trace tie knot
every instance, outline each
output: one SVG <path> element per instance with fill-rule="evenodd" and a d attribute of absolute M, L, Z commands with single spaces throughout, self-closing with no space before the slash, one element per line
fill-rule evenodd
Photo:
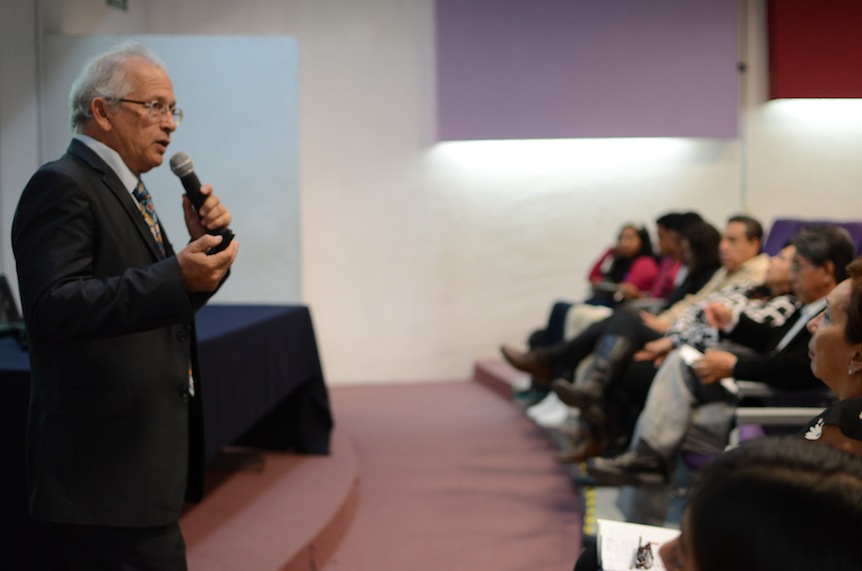
<path fill-rule="evenodd" d="M 157 225 L 158 221 L 151 195 L 140 180 L 133 192 L 135 198 L 139 205 L 141 211 L 147 219 L 148 224 L 152 227 Z"/>
<path fill-rule="evenodd" d="M 135 198 L 141 201 L 145 198 L 149 198 L 149 194 L 141 180 L 139 180 L 133 192 Z"/>

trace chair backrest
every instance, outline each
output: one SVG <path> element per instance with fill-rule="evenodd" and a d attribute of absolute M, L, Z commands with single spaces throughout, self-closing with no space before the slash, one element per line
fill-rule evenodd
<path fill-rule="evenodd" d="M 808 226 L 818 224 L 830 224 L 842 227 L 847 230 L 855 247 L 857 254 L 862 253 L 862 221 L 840 221 L 828 219 L 777 218 L 776 218 L 768 232 L 762 248 L 764 252 L 770 255 L 776 255 L 793 235 L 801 229 Z"/>

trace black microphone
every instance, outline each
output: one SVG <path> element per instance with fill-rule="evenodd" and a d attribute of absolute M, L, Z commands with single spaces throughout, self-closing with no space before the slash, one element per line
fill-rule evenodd
<path fill-rule="evenodd" d="M 171 157 L 170 162 L 170 167 L 173 173 L 179 177 L 185 190 L 191 201 L 196 211 L 204 204 L 205 198 L 200 191 L 202 185 L 194 171 L 194 165 L 190 156 L 184 152 L 178 152 Z M 221 243 L 207 250 L 207 254 L 210 255 L 223 250 L 230 244 L 235 235 L 229 228 L 226 227 L 215 230 L 207 230 L 210 235 L 220 235 L 223 239 Z"/>

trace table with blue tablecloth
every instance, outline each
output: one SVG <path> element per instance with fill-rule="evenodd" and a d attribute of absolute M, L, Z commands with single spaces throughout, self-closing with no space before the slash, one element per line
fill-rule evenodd
<path fill-rule="evenodd" d="M 302 453 L 323 454 L 328 452 L 332 420 L 309 309 L 303 306 L 267 306 L 213 305 L 201 309 L 196 317 L 198 337 L 200 375 L 202 383 L 206 459 L 212 460 L 224 444 L 235 443 L 265 448 L 287 449 Z"/>
<path fill-rule="evenodd" d="M 328 454 L 333 424 L 310 312 L 306 306 L 232 305 L 207 305 L 196 316 L 206 459 L 211 462 L 225 445 L 234 444 L 259 448 L 280 449 L 312 454 Z M 43 541 L 32 532 L 42 530 L 26 520 L 26 484 L 24 470 L 25 432 L 30 385 L 28 355 L 16 340 L 12 336 L 0 338 L 0 445 L 2 449 L 0 468 L 0 516 L 3 526 L 0 532 L 4 545 L 0 546 L 0 563 L 8 562 L 10 553 L 26 551 L 29 542 Z"/>

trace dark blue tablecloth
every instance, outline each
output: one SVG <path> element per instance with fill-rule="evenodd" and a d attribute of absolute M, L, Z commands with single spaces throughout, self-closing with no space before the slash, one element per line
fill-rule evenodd
<path fill-rule="evenodd" d="M 262 306 L 212 305 L 201 309 L 196 316 L 204 414 L 206 459 L 211 460 L 225 444 L 236 443 L 267 448 L 289 449 L 304 453 L 324 454 L 328 452 L 332 420 L 310 313 L 306 306 Z"/>

